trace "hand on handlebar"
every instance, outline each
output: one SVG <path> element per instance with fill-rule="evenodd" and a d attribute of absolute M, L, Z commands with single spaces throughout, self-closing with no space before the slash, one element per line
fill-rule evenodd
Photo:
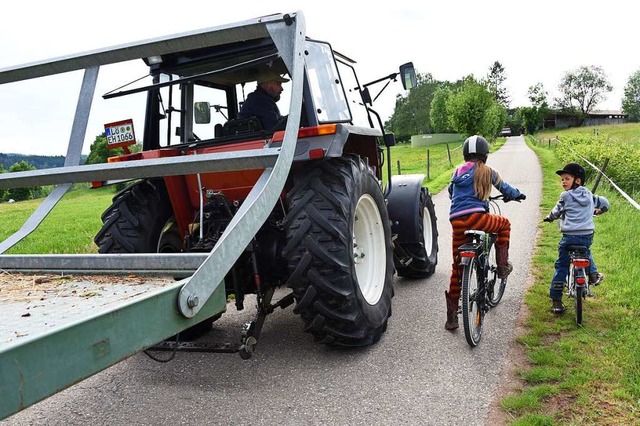
<path fill-rule="evenodd" d="M 547 222 L 549 223 L 553 222 L 553 218 L 549 217 L 551 216 L 546 216 L 543 220 L 543 222 Z"/>
<path fill-rule="evenodd" d="M 526 195 L 521 193 L 521 194 L 514 198 L 509 197 L 505 195 L 505 196 L 502 197 L 503 201 L 504 202 L 506 203 L 511 201 L 515 201 L 519 202 L 526 199 Z"/>

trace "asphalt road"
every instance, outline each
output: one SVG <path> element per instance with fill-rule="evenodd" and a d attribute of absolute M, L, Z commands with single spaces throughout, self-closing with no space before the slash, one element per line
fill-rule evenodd
<path fill-rule="evenodd" d="M 502 212 L 512 220 L 511 259 L 515 267 L 502 302 L 487 315 L 482 343 L 473 349 L 467 345 L 462 329 L 452 333 L 444 330 L 445 314 L 444 292 L 448 285 L 451 261 L 448 215 L 449 201 L 445 190 L 434 196 L 438 221 L 440 250 L 436 274 L 425 280 L 396 279 L 393 312 L 387 331 L 379 343 L 371 347 L 345 351 L 328 348 L 315 343 L 302 329 L 302 322 L 290 309 L 278 310 L 267 319 L 256 353 L 250 360 L 243 360 L 236 354 L 179 353 L 170 363 L 157 363 L 141 353 L 0 422 L 7 425 L 208 425 L 486 425 L 490 404 L 497 397 L 499 377 L 508 362 L 507 355 L 515 334 L 514 323 L 520 310 L 529 272 L 530 255 L 534 247 L 541 189 L 541 171 L 536 156 L 526 145 L 522 137 L 513 137 L 497 152 L 490 155 L 488 164 L 498 170 L 506 181 L 522 190 L 528 197 L 525 202 L 502 205 Z M 246 309 L 238 314 L 233 307 L 216 323 L 210 339 L 237 341 L 240 325 L 254 313 L 250 302 Z"/>

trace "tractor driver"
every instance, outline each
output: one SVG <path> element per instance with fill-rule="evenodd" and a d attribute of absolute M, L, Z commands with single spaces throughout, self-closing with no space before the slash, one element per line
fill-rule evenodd
<path fill-rule="evenodd" d="M 239 112 L 238 119 L 246 119 L 254 116 L 258 118 L 264 130 L 272 130 L 278 123 L 283 118 L 276 103 L 280 100 L 280 96 L 283 91 L 282 84 L 290 80 L 277 74 L 267 74 L 258 78 L 256 90 L 248 95 Z"/>

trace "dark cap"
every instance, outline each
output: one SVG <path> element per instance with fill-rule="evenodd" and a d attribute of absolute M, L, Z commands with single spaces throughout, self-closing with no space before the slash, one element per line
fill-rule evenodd
<path fill-rule="evenodd" d="M 555 174 L 561 175 L 565 173 L 574 176 L 574 178 L 580 178 L 583 185 L 585 181 L 585 170 L 582 166 L 577 163 L 567 163 L 562 170 L 557 170 Z"/>

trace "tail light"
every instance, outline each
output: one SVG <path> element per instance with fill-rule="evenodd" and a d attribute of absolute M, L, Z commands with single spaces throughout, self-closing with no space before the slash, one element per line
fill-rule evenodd
<path fill-rule="evenodd" d="M 475 252 L 469 251 L 463 251 L 465 252 L 461 252 L 460 255 L 462 257 L 468 258 L 472 258 L 475 257 Z"/>
<path fill-rule="evenodd" d="M 577 285 L 584 286 L 586 284 L 586 280 L 585 277 L 577 277 L 576 280 Z"/>
<path fill-rule="evenodd" d="M 590 263 L 589 259 L 585 259 L 579 258 L 581 259 L 574 259 L 573 262 L 574 266 L 580 268 L 585 268 L 589 266 L 590 264 Z"/>

